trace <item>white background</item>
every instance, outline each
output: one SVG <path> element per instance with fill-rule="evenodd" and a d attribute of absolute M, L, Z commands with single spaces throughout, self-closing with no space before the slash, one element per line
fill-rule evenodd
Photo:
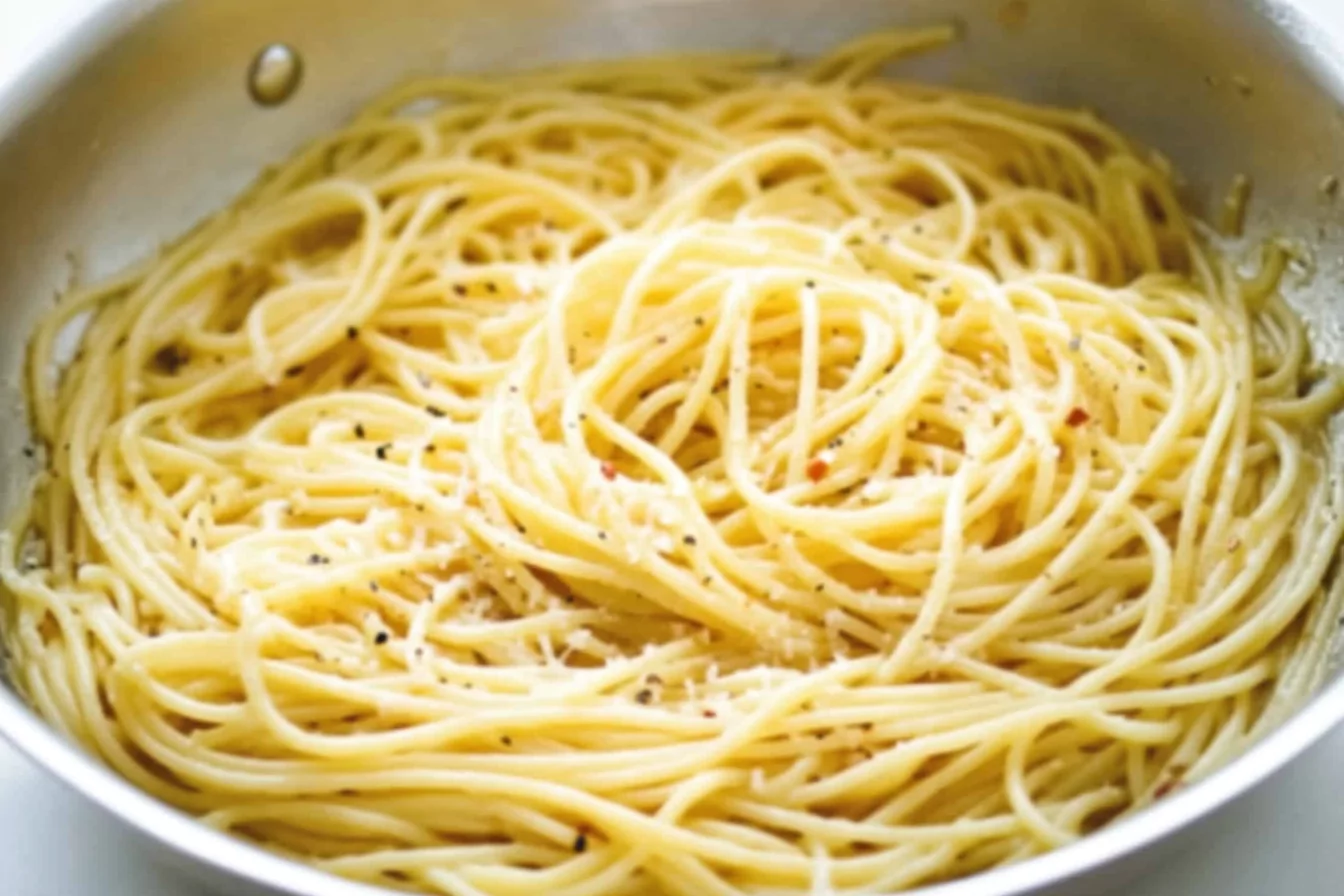
<path fill-rule="evenodd" d="M 1132 887 L 1125 896 L 1337 896 L 1344 893 L 1344 730 L 1337 732 L 1280 775 L 1209 824 L 1183 854 L 1166 863 L 1156 875 Z M 0 896 L 204 896 L 199 889 L 175 874 L 146 862 L 146 854 L 131 837 L 0 743 Z M 71 18 L 82 16 L 100 0 L 0 0 L 0 83 L 41 50 Z M 1339 26 L 1344 30 L 1344 0 L 1311 0 L 1339 12 Z M 1092 896 L 1081 888 L 1077 896 Z"/>

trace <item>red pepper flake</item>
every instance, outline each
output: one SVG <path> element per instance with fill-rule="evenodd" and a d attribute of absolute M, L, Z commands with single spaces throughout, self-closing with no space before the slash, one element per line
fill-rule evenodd
<path fill-rule="evenodd" d="M 1154 799 L 1161 799 L 1167 796 L 1182 783 L 1179 779 L 1172 778 L 1164 782 L 1157 787 L 1154 792 Z"/>
<path fill-rule="evenodd" d="M 712 709 L 704 709 L 702 712 L 703 716 L 710 719 L 717 718 L 717 713 Z"/>
<path fill-rule="evenodd" d="M 814 482 L 820 482 L 827 474 L 830 468 L 828 462 L 821 458 L 813 458 L 808 464 L 806 468 L 806 475 Z"/>
<path fill-rule="evenodd" d="M 1154 799 L 1160 799 L 1168 795 L 1177 788 L 1183 785 L 1183 777 L 1187 770 L 1185 766 L 1181 765 L 1173 765 L 1168 770 L 1170 777 L 1158 786 L 1154 791 Z"/>
<path fill-rule="evenodd" d="M 1074 407 L 1069 412 L 1065 420 L 1066 424 L 1071 427 L 1078 427 L 1088 422 L 1091 418 L 1087 411 L 1081 407 Z"/>
<path fill-rule="evenodd" d="M 617 473 L 616 467 L 612 461 L 608 460 L 602 462 L 600 468 L 602 476 L 609 481 L 614 481 L 616 477 Z"/>

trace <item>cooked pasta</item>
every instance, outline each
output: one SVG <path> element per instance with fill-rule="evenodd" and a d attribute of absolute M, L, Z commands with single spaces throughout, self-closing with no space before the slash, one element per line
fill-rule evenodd
<path fill-rule="evenodd" d="M 1271 248 L 1257 277 L 1240 276 L 1180 205 L 1166 169 L 1092 115 L 882 79 L 888 61 L 948 41 L 948 29 L 873 34 L 805 65 L 753 54 L 596 63 L 508 76 L 435 78 L 398 89 L 267 177 L 239 201 L 149 262 L 63 299 L 34 336 L 27 375 L 42 471 L 2 550 L 13 675 L 40 713 L 141 788 L 222 828 L 350 879 L 454 896 L 879 893 L 970 874 L 1061 846 L 1224 764 L 1316 686 L 1340 596 L 1327 571 L 1341 539 L 1341 486 L 1324 424 L 1341 401 L 1340 379 L 1311 359 L 1303 326 L 1278 292 L 1284 253 Z M 82 326 L 77 355 L 61 359 L 57 338 Z"/>

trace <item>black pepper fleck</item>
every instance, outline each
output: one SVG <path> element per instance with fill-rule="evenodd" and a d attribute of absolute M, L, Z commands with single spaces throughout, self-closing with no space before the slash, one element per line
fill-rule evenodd
<path fill-rule="evenodd" d="M 171 376 L 176 374 L 189 360 L 189 353 L 175 345 L 169 345 L 158 350 L 153 357 L 153 364 L 160 370 Z"/>

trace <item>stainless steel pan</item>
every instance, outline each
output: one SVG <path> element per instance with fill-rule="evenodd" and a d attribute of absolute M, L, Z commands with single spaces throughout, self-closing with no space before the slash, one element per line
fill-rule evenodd
<path fill-rule="evenodd" d="M 18 382 L 25 339 L 40 313 L 73 276 L 94 277 L 143 256 L 228 200 L 264 167 L 349 115 L 363 100 L 408 75 L 454 69 L 514 67 L 547 61 L 684 48 L 770 46 L 805 54 L 877 26 L 961 19 L 967 36 L 959 46 L 904 68 L 905 74 L 1049 102 L 1090 106 L 1167 156 L 1186 177 L 1190 203 L 1210 208 L 1236 172 L 1254 179 L 1247 247 L 1265 235 L 1290 236 L 1313 248 L 1316 264 L 1297 273 L 1292 296 L 1310 320 L 1319 351 L 1344 360 L 1344 211 L 1326 181 L 1344 171 L 1344 0 L 647 0 L 101 0 L 93 13 L 11 83 L 0 84 L 0 359 L 10 423 L 0 429 L 0 502 L 9 510 L 29 474 Z M 1272 774 L 1344 717 L 1344 679 L 1337 675 L 1309 705 L 1229 768 L 1137 817 L 1043 858 L 922 892 L 926 896 L 1106 893 L 1179 842 L 1178 834 Z M 9 690 L 0 686 L 0 732 L 38 763 L 224 892 L 351 896 L 376 892 L 279 859 L 205 828 L 134 790 L 46 728 Z M 280 107 L 262 108 L 250 99 L 244 77 L 255 51 L 273 41 L 289 41 L 301 51 L 308 74 L 298 94 Z"/>

